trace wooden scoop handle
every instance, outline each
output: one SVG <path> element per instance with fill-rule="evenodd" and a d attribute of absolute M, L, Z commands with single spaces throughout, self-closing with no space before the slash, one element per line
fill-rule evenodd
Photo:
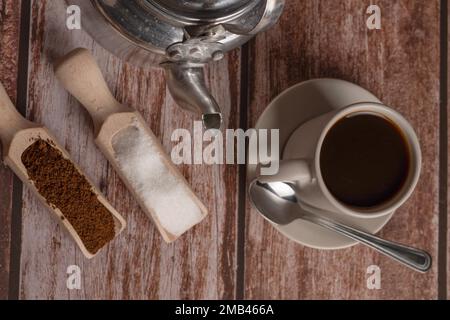
<path fill-rule="evenodd" d="M 0 138 L 5 150 L 9 145 L 17 132 L 35 126 L 30 122 L 28 121 L 19 113 L 9 97 L 3 85 L 0 82 Z"/>
<path fill-rule="evenodd" d="M 110 115 L 123 112 L 129 112 L 130 110 L 118 102 L 113 96 L 107 85 L 100 69 L 92 54 L 88 50 L 83 48 L 79 48 L 69 53 L 58 61 L 55 67 L 56 76 L 65 88 L 69 92 L 86 108 L 93 120 L 96 131 L 98 133 L 103 124 Z"/>

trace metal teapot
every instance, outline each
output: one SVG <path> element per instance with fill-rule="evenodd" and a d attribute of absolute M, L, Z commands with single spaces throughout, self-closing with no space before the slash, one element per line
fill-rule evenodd
<path fill-rule="evenodd" d="M 168 87 L 177 104 L 187 110 L 202 114 L 202 119 L 206 129 L 219 129 L 222 124 L 222 115 L 219 106 L 206 87 L 204 76 L 204 66 L 211 61 L 221 60 L 227 52 L 245 43 L 255 35 L 276 23 L 283 10 L 285 0 L 133 0 L 68 0 L 69 4 L 77 5 L 82 9 L 84 27 L 91 36 L 110 52 L 123 59 L 139 66 L 148 65 L 159 65 L 165 69 Z"/>

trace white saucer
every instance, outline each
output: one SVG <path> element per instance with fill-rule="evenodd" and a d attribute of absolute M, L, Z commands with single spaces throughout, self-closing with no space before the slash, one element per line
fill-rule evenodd
<path fill-rule="evenodd" d="M 293 133 L 304 123 L 322 114 L 357 103 L 366 102 L 381 103 L 375 96 L 366 90 L 354 84 L 345 81 L 332 79 L 318 79 L 301 83 L 287 90 L 273 100 L 261 116 L 256 125 L 255 129 L 280 129 L 280 149 L 282 153 Z M 286 226 L 273 225 L 282 234 L 296 242 L 312 248 L 333 250 L 347 248 L 358 243 L 355 241 L 302 220 L 297 220 Z M 378 233 L 391 218 L 394 212 L 390 214 L 379 218 L 366 219 L 344 216 L 338 213 L 336 219 L 372 233 Z M 252 181 L 255 177 L 256 165 L 248 165 L 247 170 L 248 181 Z"/>

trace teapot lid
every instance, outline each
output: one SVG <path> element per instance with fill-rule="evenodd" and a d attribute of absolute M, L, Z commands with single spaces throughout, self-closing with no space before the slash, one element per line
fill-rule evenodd
<path fill-rule="evenodd" d="M 246 0 L 145 0 L 145 3 L 151 8 L 155 9 L 169 17 L 176 20 L 181 23 L 190 24 L 213 23 L 222 23 L 236 19 L 250 11 L 254 6 L 258 4 L 258 1 Z"/>

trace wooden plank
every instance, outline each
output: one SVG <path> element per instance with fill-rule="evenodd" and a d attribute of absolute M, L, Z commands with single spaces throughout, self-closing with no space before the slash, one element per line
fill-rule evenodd
<path fill-rule="evenodd" d="M 448 56 L 448 52 L 450 45 L 450 7 L 447 0 L 447 22 L 448 26 L 447 31 L 448 31 L 447 36 L 447 82 L 447 119 L 443 119 L 443 121 L 446 121 L 447 133 L 448 152 L 447 161 L 447 174 L 448 172 L 447 183 L 447 240 L 446 244 L 447 250 L 447 260 L 446 267 L 447 271 L 446 275 L 447 281 L 447 299 L 450 299 L 450 244 L 450 223 L 449 225 L 450 217 L 450 210 L 449 212 L 450 204 L 450 163 L 448 163 L 448 159 L 450 159 L 450 132 L 449 128 L 450 122 L 450 103 L 449 105 L 450 89 L 449 83 L 450 75 L 450 57 Z"/>
<path fill-rule="evenodd" d="M 20 1 L 6 0 L 0 0 L 0 79 L 7 91 L 14 101 L 17 94 L 17 78 L 20 22 Z M 11 244 L 11 220 L 13 177 L 12 172 L 2 164 L 0 166 L 0 260 L 0 300 L 8 298 L 9 286 L 10 252 Z"/>
<path fill-rule="evenodd" d="M 411 123 L 417 132 L 422 145 L 423 157 L 423 171 L 419 185 L 412 198 L 397 212 L 392 220 L 380 234 L 384 237 L 424 248 L 437 258 L 438 220 L 439 147 L 438 143 L 439 113 L 439 23 L 440 1 L 380 0 L 376 2 L 382 10 L 382 31 L 369 31 L 366 26 L 366 10 L 372 1 L 348 0 L 289 0 L 281 22 L 277 27 L 257 37 L 250 50 L 252 72 L 251 103 L 249 114 L 250 126 L 254 125 L 262 111 L 273 98 L 287 88 L 297 83 L 311 78 L 328 77 L 341 78 L 358 84 L 370 90 L 388 105 L 401 112 Z M 424 275 L 416 273 L 362 246 L 340 251 L 330 252 L 309 249 L 291 242 L 283 237 L 248 206 L 247 221 L 246 284 L 245 297 L 252 299 L 437 299 L 437 260 L 430 272 Z M 382 290 L 368 290 L 366 286 L 366 268 L 374 264 L 380 266 L 382 273 Z"/>
<path fill-rule="evenodd" d="M 235 192 L 237 183 L 237 169 L 233 167 L 183 166 L 182 171 L 211 212 L 210 216 L 200 225 L 172 245 L 165 244 L 154 227 L 141 211 L 95 146 L 91 123 L 86 113 L 58 84 L 52 71 L 53 57 L 59 56 L 76 47 L 82 46 L 92 49 L 100 64 L 111 87 L 121 101 L 139 109 L 157 136 L 162 140 L 168 152 L 172 146 L 170 139 L 174 128 L 192 129 L 194 117 L 181 111 L 175 104 L 166 90 L 163 71 L 159 69 L 143 70 L 122 63 L 97 45 L 82 31 L 67 31 L 64 26 L 65 8 L 63 1 L 34 0 L 32 7 L 32 24 L 30 85 L 28 110 L 30 118 L 45 124 L 52 130 L 94 182 L 98 184 L 118 210 L 128 221 L 128 228 L 109 248 L 92 261 L 85 260 L 75 246 L 57 224 L 29 192 L 24 192 L 23 237 L 21 264 L 21 299 L 200 299 L 235 298 L 235 256 L 236 238 L 237 196 Z M 223 61 L 210 68 L 208 73 L 213 92 L 224 109 L 227 126 L 234 127 L 238 124 L 240 54 L 236 50 Z M 71 265 L 78 265 L 82 271 L 82 290 L 69 291 L 66 287 L 67 268 Z"/>

